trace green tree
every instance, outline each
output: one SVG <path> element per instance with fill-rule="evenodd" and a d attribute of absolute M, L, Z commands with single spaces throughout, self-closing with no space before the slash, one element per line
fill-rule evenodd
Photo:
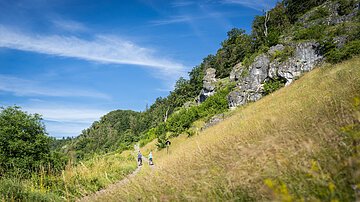
<path fill-rule="evenodd" d="M 205 74 L 203 65 L 200 65 L 195 67 L 189 72 L 190 84 L 191 88 L 192 86 L 192 96 L 193 98 L 197 96 L 200 92 L 203 86 L 203 79 Z"/>
<path fill-rule="evenodd" d="M 25 174 L 38 169 L 40 166 L 49 161 L 50 157 L 50 138 L 46 136 L 45 128 L 40 115 L 38 114 L 31 114 L 21 111 L 20 107 L 15 106 L 13 107 L 1 108 L 0 115 L 0 174 L 19 172 Z"/>
<path fill-rule="evenodd" d="M 190 81 L 185 79 L 182 77 L 180 77 L 176 82 L 174 91 L 171 92 L 169 96 L 170 104 L 174 107 L 172 108 L 180 107 L 186 102 L 193 98 L 192 95 L 194 94 L 192 93 L 193 89 L 191 85 L 190 86 Z"/>
<path fill-rule="evenodd" d="M 216 58 L 216 62 L 214 67 L 217 71 L 217 78 L 224 78 L 228 76 L 235 65 L 243 60 L 247 54 L 251 53 L 252 42 L 251 37 L 245 33 L 245 30 L 234 28 L 227 33 L 228 38 L 221 43 L 222 47 L 217 51 Z"/>
<path fill-rule="evenodd" d="M 269 47 L 277 44 L 279 40 L 280 35 L 290 26 L 290 21 L 286 13 L 286 9 L 282 3 L 278 3 L 274 8 L 267 12 L 262 16 L 256 16 L 253 22 L 252 27 L 252 35 L 255 40 L 254 45 L 256 50 L 263 45 Z"/>

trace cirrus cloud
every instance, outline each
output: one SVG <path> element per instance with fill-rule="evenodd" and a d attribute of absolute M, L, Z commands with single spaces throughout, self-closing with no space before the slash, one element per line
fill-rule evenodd
<path fill-rule="evenodd" d="M 83 60 L 109 64 L 124 64 L 137 65 L 149 68 L 158 72 L 163 76 L 174 78 L 184 74 L 186 67 L 181 64 L 170 59 L 165 58 L 165 56 L 158 56 L 154 50 L 136 45 L 135 43 L 120 38 L 115 36 L 105 35 L 95 35 L 90 39 L 85 39 L 74 36 L 52 35 L 41 35 L 16 31 L 0 25 L 0 47 L 33 52 L 58 56 L 76 58 Z"/>

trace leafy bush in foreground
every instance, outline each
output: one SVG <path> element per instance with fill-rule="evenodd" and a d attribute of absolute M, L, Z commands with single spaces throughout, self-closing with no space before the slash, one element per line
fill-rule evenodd
<path fill-rule="evenodd" d="M 1 108 L 0 115 L 0 174 L 4 175 L 5 174 L 15 173 L 22 174 L 27 174 L 35 170 L 39 169 L 40 166 L 49 162 L 50 154 L 50 138 L 46 136 L 46 132 L 40 115 L 36 114 L 29 114 L 20 110 L 20 107 L 13 107 Z"/>

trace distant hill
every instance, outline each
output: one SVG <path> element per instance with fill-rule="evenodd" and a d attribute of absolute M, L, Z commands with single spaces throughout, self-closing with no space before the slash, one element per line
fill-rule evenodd
<path fill-rule="evenodd" d="M 74 139 L 66 140 L 65 144 L 58 145 L 58 149 L 70 154 L 79 159 L 90 157 L 95 153 L 99 154 L 117 150 L 123 150 L 128 149 L 129 145 L 134 142 L 139 140 L 139 137 L 133 134 L 136 134 L 135 123 L 140 117 L 140 112 L 136 112 L 129 110 L 116 110 L 110 112 L 102 117 L 99 121 L 95 121 L 89 128 L 82 131 L 82 134 L 75 138 Z"/>

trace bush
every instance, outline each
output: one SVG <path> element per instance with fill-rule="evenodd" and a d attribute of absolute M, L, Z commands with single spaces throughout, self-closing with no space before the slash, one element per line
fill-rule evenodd
<path fill-rule="evenodd" d="M 329 15 L 329 11 L 325 8 L 323 7 L 321 7 L 316 10 L 315 11 L 310 17 L 309 20 L 315 20 L 321 18 L 327 17 Z"/>
<path fill-rule="evenodd" d="M 178 112 L 174 114 L 169 118 L 167 123 L 166 124 L 167 130 L 176 134 L 179 134 L 183 132 L 191 126 L 192 122 L 198 119 L 199 117 L 198 107 L 192 107 L 188 109 L 182 109 Z"/>
<path fill-rule="evenodd" d="M 331 50 L 326 54 L 326 58 L 328 62 L 333 63 L 337 63 L 351 58 L 356 55 L 360 54 L 360 40 L 356 40 L 348 43 L 342 48 L 338 49 L 339 48 L 335 48 Z"/>
<path fill-rule="evenodd" d="M 46 132 L 40 115 L 36 114 L 29 114 L 20 110 L 20 107 L 16 107 L 1 108 L 0 115 L 0 170 L 1 174 L 8 174 L 12 173 L 23 174 L 28 174 L 33 171 L 38 170 L 40 166 L 49 162 L 50 154 L 50 138 L 46 136 Z"/>
<path fill-rule="evenodd" d="M 148 131 L 140 138 L 139 145 L 141 147 L 145 146 L 146 144 L 150 142 L 156 138 L 156 128 L 152 128 Z"/>
<path fill-rule="evenodd" d="M 35 201 L 39 202 L 52 201 L 62 201 L 59 196 L 49 193 L 32 192 L 27 190 L 25 186 L 21 183 L 21 181 L 15 178 L 13 179 L 9 179 L 5 178 L 0 180 L 0 200 L 9 201 Z"/>
<path fill-rule="evenodd" d="M 295 31 L 294 35 L 294 39 L 297 40 L 303 40 L 316 39 L 316 40 L 320 39 L 325 36 L 323 35 L 325 34 L 324 31 L 326 27 L 323 25 L 316 25 L 309 28 L 305 28 Z"/>
<path fill-rule="evenodd" d="M 166 133 L 169 132 L 173 135 L 170 136 L 177 136 L 182 133 L 187 132 L 188 136 L 193 135 L 193 132 L 189 129 L 193 123 L 195 121 L 202 118 L 206 119 L 211 117 L 216 114 L 221 113 L 227 110 L 228 108 L 227 96 L 232 88 L 234 84 L 230 84 L 223 89 L 219 91 L 214 95 L 207 98 L 202 104 L 198 106 L 194 106 L 187 109 L 181 109 L 170 116 L 166 123 L 161 124 L 153 130 L 154 130 L 158 139 L 157 148 L 164 148 L 166 147 L 165 143 L 168 137 L 167 137 Z"/>
<path fill-rule="evenodd" d="M 275 79 L 271 79 L 267 81 L 263 84 L 264 92 L 264 93 L 262 94 L 267 95 L 281 88 L 285 85 L 286 81 L 286 79 L 282 78 L 277 78 Z"/>
<path fill-rule="evenodd" d="M 353 10 L 355 1 L 353 0 L 338 0 L 339 6 L 337 10 L 338 14 L 341 15 L 346 15 L 350 14 Z"/>

